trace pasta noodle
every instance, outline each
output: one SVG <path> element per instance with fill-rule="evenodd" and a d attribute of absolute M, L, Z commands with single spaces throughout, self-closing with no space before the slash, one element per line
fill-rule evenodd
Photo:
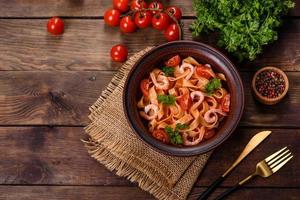
<path fill-rule="evenodd" d="M 155 138 L 165 143 L 176 145 L 189 146 L 196 145 L 211 138 L 214 134 L 220 123 L 229 112 L 230 102 L 230 94 L 223 86 L 226 82 L 226 78 L 224 74 L 214 72 L 210 64 L 200 64 L 193 57 L 188 57 L 181 60 L 180 56 L 176 55 L 167 61 L 162 69 L 156 68 L 151 71 L 148 78 L 144 79 L 141 83 L 141 90 L 143 94 L 138 102 L 137 106 L 140 111 L 140 116 L 146 120 L 148 125 L 150 134 Z"/>

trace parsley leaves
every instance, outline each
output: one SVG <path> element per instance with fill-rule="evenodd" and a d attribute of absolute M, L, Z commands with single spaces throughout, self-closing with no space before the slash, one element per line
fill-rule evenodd
<path fill-rule="evenodd" d="M 288 12 L 289 9 L 295 6 L 294 0 L 245 0 L 241 1 L 237 0 L 227 0 L 223 1 L 215 0 L 193 0 L 193 8 L 196 12 L 197 18 L 190 27 L 192 31 L 193 36 L 200 36 L 201 33 L 209 33 L 209 31 L 215 31 L 219 33 L 218 44 L 220 47 L 224 47 L 228 52 L 232 53 L 241 61 L 245 59 L 254 60 L 258 54 L 262 53 L 263 46 L 268 44 L 276 40 L 278 36 L 277 31 L 281 23 L 281 16 Z"/>
<path fill-rule="evenodd" d="M 166 105 L 171 105 L 175 104 L 176 98 L 175 96 L 171 95 L 158 95 L 157 98 L 158 102 L 162 103 L 161 102 Z"/>
<path fill-rule="evenodd" d="M 165 127 L 165 132 L 169 135 L 170 139 L 170 142 L 173 144 L 177 144 L 175 145 L 182 144 L 183 142 L 182 137 L 180 133 L 179 134 L 179 130 L 187 129 L 189 126 L 187 124 L 183 124 L 179 123 L 175 125 L 177 126 L 176 127 L 175 130 L 171 129 L 173 128 L 169 126 Z"/>
<path fill-rule="evenodd" d="M 214 93 L 213 92 L 217 89 L 222 87 L 222 85 L 221 80 L 217 78 L 214 78 L 210 80 L 205 87 L 205 89 L 206 93 L 210 95 Z"/>
<path fill-rule="evenodd" d="M 164 72 L 166 76 L 172 76 L 173 78 L 174 74 L 174 70 L 175 71 L 174 67 L 169 67 L 166 66 L 162 67 L 162 69 L 163 73 Z"/>

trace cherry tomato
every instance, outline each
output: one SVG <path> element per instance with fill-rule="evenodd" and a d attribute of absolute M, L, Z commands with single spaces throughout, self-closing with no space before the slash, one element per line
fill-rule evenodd
<path fill-rule="evenodd" d="M 122 18 L 120 24 L 120 28 L 122 32 L 127 33 L 131 33 L 135 31 L 136 30 L 136 26 L 131 16 L 126 16 Z"/>
<path fill-rule="evenodd" d="M 224 96 L 221 101 L 221 108 L 223 112 L 229 112 L 230 108 L 230 94 L 228 94 Z"/>
<path fill-rule="evenodd" d="M 132 10 L 136 10 L 143 9 L 147 8 L 147 3 L 143 0 L 134 0 L 131 2 L 130 9 Z"/>
<path fill-rule="evenodd" d="M 122 13 L 126 12 L 128 10 L 129 6 L 129 0 L 113 0 L 113 7 L 118 10 Z"/>
<path fill-rule="evenodd" d="M 112 60 L 118 62 L 122 62 L 126 61 L 128 55 L 128 51 L 126 47 L 123 45 L 119 44 L 117 45 L 116 45 L 111 48 L 111 52 L 110 52 Z"/>
<path fill-rule="evenodd" d="M 157 1 L 153 1 L 155 2 L 151 2 L 148 7 L 150 9 L 157 9 L 157 10 L 151 10 L 151 13 L 154 15 L 159 12 L 161 11 L 156 11 L 158 10 L 162 10 L 164 7 L 162 3 Z"/>
<path fill-rule="evenodd" d="M 170 21 L 170 17 L 165 13 L 161 12 L 153 16 L 152 20 L 152 24 L 153 28 L 158 30 L 162 30 L 166 29 L 169 25 Z"/>
<path fill-rule="evenodd" d="M 152 132 L 152 136 L 158 140 L 162 141 L 164 143 L 169 143 L 169 137 L 165 131 L 161 129 L 157 129 L 159 130 L 155 130 Z"/>
<path fill-rule="evenodd" d="M 151 12 L 147 11 L 144 11 L 136 13 L 134 21 L 135 21 L 136 26 L 140 28 L 144 28 L 148 27 L 151 23 L 152 16 Z"/>
<path fill-rule="evenodd" d="M 208 139 L 212 138 L 215 134 L 215 130 L 213 129 L 209 130 L 207 130 L 204 135 L 204 139 Z"/>
<path fill-rule="evenodd" d="M 116 9 L 110 9 L 106 11 L 104 15 L 104 20 L 107 25 L 112 26 L 118 26 L 120 22 L 120 11 Z"/>
<path fill-rule="evenodd" d="M 174 23 L 170 25 L 169 26 L 164 32 L 164 34 L 165 38 L 169 41 L 172 41 L 179 40 L 179 29 L 177 24 Z"/>
<path fill-rule="evenodd" d="M 51 34 L 57 35 L 62 34 L 64 31 L 64 24 L 63 20 L 58 17 L 53 17 L 48 21 L 47 26 L 48 32 L 53 33 Z"/>
<path fill-rule="evenodd" d="M 180 64 L 181 60 L 180 56 L 179 55 L 175 55 L 177 56 L 174 56 L 171 58 L 166 62 L 165 61 L 166 66 L 170 67 L 174 67 Z"/>
<path fill-rule="evenodd" d="M 179 7 L 173 6 L 171 6 L 167 8 L 166 11 L 168 13 L 173 16 L 179 21 L 181 19 L 182 15 L 181 9 Z"/>
<path fill-rule="evenodd" d="M 192 100 L 189 94 L 185 94 L 181 96 L 178 100 L 179 100 L 179 104 L 181 108 L 185 111 L 189 109 L 190 108 L 192 104 Z"/>
<path fill-rule="evenodd" d="M 213 75 L 212 69 L 209 67 L 201 65 L 198 65 L 196 68 L 196 72 L 198 75 L 203 77 L 207 79 L 210 79 Z"/>
<path fill-rule="evenodd" d="M 148 96 L 149 94 L 149 85 L 150 83 L 148 79 L 143 79 L 140 84 L 140 87 L 142 92 L 144 96 Z"/>

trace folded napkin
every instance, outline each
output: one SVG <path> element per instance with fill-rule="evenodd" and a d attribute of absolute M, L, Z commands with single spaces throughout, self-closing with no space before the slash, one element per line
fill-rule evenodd
<path fill-rule="evenodd" d="M 133 182 L 137 182 L 140 188 L 149 192 L 159 199 L 166 199 L 179 200 L 186 199 L 194 183 L 197 179 L 209 156 L 209 153 L 204 155 L 189 157 L 181 157 L 169 156 L 158 152 L 151 148 L 140 139 L 131 129 L 127 122 L 123 109 L 122 96 L 124 84 L 128 73 L 137 60 L 145 53 L 152 48 L 148 47 L 133 56 L 121 67 L 105 90 L 94 104 L 90 108 L 91 113 L 89 117 L 92 122 L 84 129 L 89 136 L 89 141 L 84 141 L 89 154 L 99 162 L 118 175 L 125 177 Z"/>

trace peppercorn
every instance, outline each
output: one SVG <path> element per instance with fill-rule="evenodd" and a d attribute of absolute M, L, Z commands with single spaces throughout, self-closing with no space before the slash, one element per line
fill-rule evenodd
<path fill-rule="evenodd" d="M 265 70 L 258 74 L 255 81 L 255 86 L 258 92 L 263 96 L 269 98 L 274 98 L 278 97 L 284 92 L 285 88 L 285 84 L 284 77 L 280 74 L 274 71 L 270 70 Z"/>

